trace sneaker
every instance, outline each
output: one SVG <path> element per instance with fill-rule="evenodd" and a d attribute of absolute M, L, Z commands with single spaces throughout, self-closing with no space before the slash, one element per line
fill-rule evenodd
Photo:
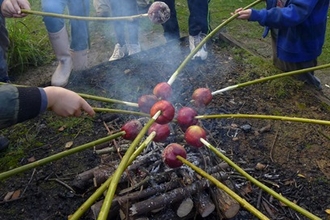
<path fill-rule="evenodd" d="M 109 59 L 109 61 L 113 61 L 116 60 L 121 59 L 125 56 L 126 52 L 126 48 L 124 44 L 124 46 L 119 46 L 121 45 L 117 43 L 115 46 L 114 51 L 112 55 Z"/>
<path fill-rule="evenodd" d="M 7 149 L 9 145 L 9 140 L 5 137 L 0 135 L 0 151 Z"/>
<path fill-rule="evenodd" d="M 126 48 L 127 48 L 128 55 L 132 55 L 133 54 L 138 53 L 142 50 L 141 49 L 139 44 L 126 44 Z"/>
<path fill-rule="evenodd" d="M 194 36 L 189 36 L 189 45 L 190 51 L 193 51 L 198 44 L 204 39 L 206 35 L 200 32 L 198 35 Z M 205 60 L 207 57 L 208 53 L 206 49 L 206 43 L 205 43 L 198 52 L 194 55 L 192 59 L 199 58 L 202 60 Z"/>

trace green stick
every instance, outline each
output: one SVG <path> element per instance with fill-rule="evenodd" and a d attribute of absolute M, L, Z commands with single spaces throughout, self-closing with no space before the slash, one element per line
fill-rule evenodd
<path fill-rule="evenodd" d="M 97 96 L 90 95 L 88 94 L 78 93 L 82 98 L 95 100 L 98 101 L 113 103 L 123 104 L 131 107 L 138 107 L 138 105 L 139 104 L 130 102 L 119 100 L 113 99 Z"/>
<path fill-rule="evenodd" d="M 260 115 L 240 114 L 220 114 L 218 115 L 205 115 L 197 116 L 194 118 L 199 119 L 207 119 L 226 118 L 244 118 L 263 119 L 268 119 L 275 120 L 290 121 L 306 123 L 318 124 L 325 125 L 330 125 L 330 121 L 321 120 L 304 118 L 292 117 L 281 116 L 265 115 Z"/>
<path fill-rule="evenodd" d="M 92 109 L 96 112 L 104 112 L 117 113 L 126 114 L 137 115 L 146 117 L 150 117 L 150 114 L 148 114 L 141 112 L 130 111 L 126 110 L 116 109 L 100 108 L 94 108 Z"/>
<path fill-rule="evenodd" d="M 21 9 L 21 12 L 26 14 L 30 14 L 43 16 L 47 16 L 60 18 L 69 19 L 83 20 L 94 21 L 110 21 L 127 20 L 132 21 L 132 20 L 141 18 L 148 17 L 148 13 L 135 15 L 130 16 L 112 17 L 95 17 L 81 16 L 65 15 L 61 14 L 44 12 L 31 10 Z"/>
<path fill-rule="evenodd" d="M 310 219 L 317 220 L 321 220 L 320 218 L 316 216 L 292 202 L 287 199 L 268 187 L 257 180 L 251 176 L 243 170 L 237 165 L 219 151 L 209 143 L 201 137 L 201 142 L 210 149 L 220 158 L 230 165 L 247 179 L 257 186 L 265 191 L 289 207 L 293 209 L 302 214 Z"/>
<path fill-rule="evenodd" d="M 237 17 L 238 15 L 239 14 L 234 14 L 225 21 L 222 23 L 212 31 L 197 45 L 194 50 L 192 50 L 186 58 L 180 65 L 177 69 L 172 75 L 168 81 L 168 84 L 172 85 L 173 81 L 174 82 L 178 75 L 191 59 L 201 48 L 205 43 L 209 40 L 222 28 Z M 250 8 L 259 3 L 263 1 L 264 0 L 258 0 L 243 8 L 246 9 Z"/>
<path fill-rule="evenodd" d="M 129 159 L 134 151 L 134 149 L 138 144 L 141 140 L 149 128 L 155 121 L 159 116 L 161 113 L 161 111 L 158 111 L 148 122 L 143 128 L 136 138 L 134 140 L 126 152 L 122 159 L 113 176 L 112 181 L 111 181 L 105 198 L 98 217 L 99 220 L 106 220 L 108 215 L 115 192 L 119 181 L 121 176 L 125 169 L 128 163 Z"/>
<path fill-rule="evenodd" d="M 93 204 L 99 197 L 103 195 L 104 191 L 108 188 L 109 185 L 112 180 L 113 176 L 110 176 L 103 184 L 79 207 L 74 214 L 69 217 L 70 220 L 78 220 Z M 145 140 L 139 147 L 132 155 L 129 160 L 128 164 L 127 164 L 125 169 L 135 160 L 137 156 L 141 154 L 141 153 L 145 148 L 154 138 L 156 134 L 156 133 L 154 130 Z"/>
<path fill-rule="evenodd" d="M 283 77 L 295 75 L 300 74 L 307 72 L 318 70 L 330 67 L 330 64 L 325 64 L 319 66 L 308 68 L 292 71 L 274 75 L 258 79 L 234 85 L 212 92 L 212 95 L 220 94 L 226 91 L 232 90 L 234 89 L 243 87 L 255 84 L 264 82 L 275 79 Z"/>
<path fill-rule="evenodd" d="M 267 220 L 269 220 L 269 218 L 259 211 L 245 200 L 238 195 L 225 185 L 219 181 L 211 175 L 207 173 L 203 170 L 199 168 L 185 159 L 179 155 L 177 157 L 178 161 L 179 160 L 183 163 L 190 167 L 198 173 L 210 181 L 218 187 L 224 191 L 239 203 L 246 209 L 260 219 Z"/>
<path fill-rule="evenodd" d="M 58 160 L 64 157 L 84 150 L 94 146 L 111 140 L 121 136 L 125 134 L 125 133 L 126 132 L 123 131 L 116 133 L 107 137 L 102 138 L 83 145 L 81 145 L 72 149 L 62 152 L 56 154 L 39 160 L 11 170 L 4 172 L 0 174 L 0 180 L 2 180 L 14 175 L 25 171 L 45 164 Z"/>

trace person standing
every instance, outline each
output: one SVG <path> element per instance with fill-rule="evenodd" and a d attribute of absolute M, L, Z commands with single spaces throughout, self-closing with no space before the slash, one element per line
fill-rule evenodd
<path fill-rule="evenodd" d="M 189 45 L 190 51 L 194 50 L 197 45 L 205 38 L 209 31 L 209 10 L 208 6 L 209 0 L 187 0 L 189 11 L 190 13 L 188 21 L 189 31 Z M 170 19 L 166 23 L 162 24 L 164 32 L 164 36 L 167 41 L 176 40 L 180 38 L 179 24 L 177 18 L 175 4 L 175 0 L 160 0 L 165 3 L 169 6 L 171 13 Z M 194 55 L 193 59 L 197 58 L 198 59 L 205 60 L 208 54 L 205 43 L 202 48 Z"/>
<path fill-rule="evenodd" d="M 246 20 L 250 21 L 257 22 L 262 26 L 266 27 L 263 37 L 266 37 L 270 29 L 273 49 L 273 62 L 276 67 L 282 71 L 287 72 L 316 66 L 318 57 L 322 52 L 322 48 L 325 38 L 329 0 L 317 0 L 313 1 L 297 0 L 267 0 L 265 9 L 260 10 L 252 9 L 243 10 L 242 8 L 236 9 L 234 13 L 238 13 L 238 19 Z M 317 89 L 321 91 L 322 87 L 319 79 L 315 76 L 313 71 L 294 76 L 304 82 L 315 87 Z"/>
<path fill-rule="evenodd" d="M 138 19 L 131 20 L 133 21 L 123 20 L 113 21 L 113 25 L 115 33 L 116 41 L 115 47 L 113 52 L 109 60 L 110 61 L 121 59 L 127 55 L 131 55 L 140 52 L 141 48 L 139 42 L 139 23 Z M 113 17 L 118 17 L 136 15 L 138 14 L 138 6 L 136 0 L 93 0 L 93 4 L 96 10 L 98 16 L 106 17 L 110 15 Z"/>
<path fill-rule="evenodd" d="M 21 9 L 30 9 L 30 3 L 26 0 L 0 0 L 0 4 L 1 8 L 0 13 L 0 82 L 10 83 L 10 81 L 8 75 L 8 71 L 7 60 L 6 58 L 9 45 L 8 32 L 5 26 L 5 17 L 12 17 L 19 18 L 24 17 L 27 15 L 23 13 L 21 13 Z M 9 144 L 9 142 L 7 138 L 1 135 L 0 136 L 0 149 L 6 148 Z M 0 107 L 0 109 L 4 107 L 3 102 Z"/>
<path fill-rule="evenodd" d="M 0 0 L 1 11 L 0 14 L 0 82 L 10 83 L 10 80 L 8 76 L 7 55 L 9 44 L 8 32 L 5 26 L 5 17 L 12 17 L 19 18 L 24 17 L 27 15 L 22 13 L 21 13 L 20 9 L 30 9 L 30 3 L 26 0 Z"/>
<path fill-rule="evenodd" d="M 64 87 L 66 86 L 72 70 L 77 71 L 82 70 L 87 68 L 88 62 L 87 56 L 89 45 L 89 41 L 88 22 L 85 20 L 70 19 L 71 31 L 70 38 L 67 31 L 66 20 L 61 18 L 48 16 L 44 16 L 43 20 L 47 29 L 50 41 L 57 59 L 59 63 L 55 71 L 52 76 L 51 85 Z M 41 0 L 42 12 L 62 14 L 67 7 L 70 15 L 79 16 L 89 16 L 89 12 L 90 8 L 88 0 Z"/>

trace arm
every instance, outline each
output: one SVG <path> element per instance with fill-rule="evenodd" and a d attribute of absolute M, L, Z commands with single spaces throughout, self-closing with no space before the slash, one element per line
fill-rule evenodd
<path fill-rule="evenodd" d="M 17 18 L 26 16 L 26 14 L 22 14 L 21 11 L 21 9 L 30 9 L 30 2 L 29 4 L 28 0 L 0 0 L 1 6 L 1 13 L 2 13 L 4 17 L 17 17 Z"/>
<path fill-rule="evenodd" d="M 0 86 L 0 128 L 8 127 L 12 125 L 35 117 L 47 109 L 54 111 L 57 114 L 64 117 L 71 116 L 80 116 L 82 110 L 93 116 L 95 113 L 91 106 L 77 94 L 69 90 L 59 87 L 47 87 L 43 89 L 35 87 L 17 87 L 8 84 Z"/>
<path fill-rule="evenodd" d="M 234 11 L 239 14 L 238 18 L 251 21 L 256 21 L 262 26 L 267 26 L 273 28 L 284 28 L 296 26 L 305 21 L 309 17 L 318 1 L 293 0 L 290 4 L 282 8 L 278 7 L 273 7 L 269 9 L 262 9 L 260 10 L 252 9 L 242 10 L 241 8 Z"/>

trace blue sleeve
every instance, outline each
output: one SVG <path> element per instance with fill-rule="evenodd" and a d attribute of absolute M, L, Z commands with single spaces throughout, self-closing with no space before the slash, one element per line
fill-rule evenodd
<path fill-rule="evenodd" d="M 281 8 L 275 7 L 268 9 L 264 9 L 258 10 L 252 9 L 251 15 L 249 21 L 256 21 L 262 26 L 267 26 L 271 28 L 286 28 L 296 26 L 300 24 L 306 20 L 309 16 L 317 3 L 317 1 L 296 0 L 292 0 L 288 6 Z"/>

